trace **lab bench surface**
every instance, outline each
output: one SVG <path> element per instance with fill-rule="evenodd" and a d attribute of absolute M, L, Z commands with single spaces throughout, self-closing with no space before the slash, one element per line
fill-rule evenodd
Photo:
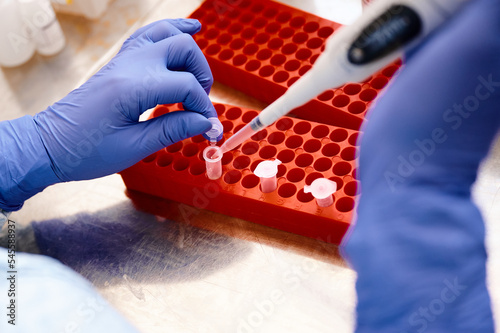
<path fill-rule="evenodd" d="M 190 208 L 187 215 L 184 205 L 149 196 L 150 209 L 170 207 L 171 214 L 168 218 L 145 214 L 135 209 L 130 198 L 144 195 L 133 191 L 127 192 L 120 176 L 112 175 L 101 179 L 55 185 L 27 201 L 23 209 L 12 216 L 24 229 L 20 234 L 19 246 L 30 252 L 42 251 L 59 259 L 91 281 L 102 295 L 142 332 L 311 332 L 352 332 L 354 325 L 354 310 L 356 299 L 354 290 L 355 274 L 341 259 L 336 246 L 298 236 L 204 210 Z M 61 54 L 51 58 L 36 56 L 28 63 L 18 68 L 0 70 L 0 121 L 38 112 L 64 96 L 108 60 L 116 51 L 121 42 L 137 27 L 164 17 L 186 17 L 201 4 L 201 0 L 115 0 L 103 17 L 95 21 L 63 15 L 59 18 L 67 38 L 67 46 Z M 494 223 L 500 218 L 500 144 L 496 144 L 488 160 L 483 165 L 474 189 L 474 196 L 487 222 L 488 270 L 490 282 L 500 279 L 500 243 L 494 241 L 500 236 L 500 225 Z M 359 1 L 313 1 L 283 0 L 282 2 L 322 16 L 327 12 L 336 12 L 327 19 L 346 18 L 360 9 Z M 265 104 L 216 82 L 211 94 L 213 101 L 261 110 Z M 494 282 L 490 284 L 496 319 L 500 317 L 500 289 Z"/>

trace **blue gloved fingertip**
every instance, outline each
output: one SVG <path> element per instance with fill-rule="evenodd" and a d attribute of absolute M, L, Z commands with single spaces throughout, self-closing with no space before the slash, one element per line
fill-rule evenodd
<path fill-rule="evenodd" d="M 217 117 L 210 117 L 208 119 L 212 125 L 211 129 L 204 133 L 203 136 L 204 137 L 208 140 L 212 142 L 216 142 L 221 140 L 223 136 L 223 126 L 220 121 Z"/>

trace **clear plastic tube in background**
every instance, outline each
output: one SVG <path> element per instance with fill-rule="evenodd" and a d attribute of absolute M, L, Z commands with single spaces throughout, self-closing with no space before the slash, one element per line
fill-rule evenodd
<path fill-rule="evenodd" d="M 31 59 L 35 51 L 35 46 L 31 38 L 31 33 L 25 28 L 21 14 L 19 3 L 15 0 L 0 0 L 0 66 L 7 67 L 15 67 L 21 65 Z"/>

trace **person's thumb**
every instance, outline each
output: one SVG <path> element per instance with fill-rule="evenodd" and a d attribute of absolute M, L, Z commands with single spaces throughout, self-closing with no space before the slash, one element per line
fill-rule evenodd
<path fill-rule="evenodd" d="M 141 149 L 146 156 L 172 144 L 190 137 L 204 133 L 211 129 L 212 125 L 208 119 L 199 113 L 188 111 L 179 111 L 168 113 L 164 115 L 135 125 L 141 127 Z"/>

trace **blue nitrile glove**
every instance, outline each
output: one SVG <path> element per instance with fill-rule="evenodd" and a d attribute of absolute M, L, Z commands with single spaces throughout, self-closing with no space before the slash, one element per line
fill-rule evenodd
<path fill-rule="evenodd" d="M 358 208 L 357 223 L 351 234 L 346 235 L 344 253 L 358 273 L 356 288 L 358 296 L 357 315 L 357 332 L 455 332 L 494 332 L 489 295 L 485 284 L 486 272 L 485 230 L 480 212 L 471 200 L 471 186 L 475 180 L 480 162 L 487 154 L 500 125 L 500 0 L 478 0 L 469 2 L 467 7 L 409 55 L 405 67 L 370 113 L 361 142 L 359 170 L 362 192 Z"/>
<path fill-rule="evenodd" d="M 0 208 L 7 210 L 19 209 L 26 199 L 54 183 L 63 181 L 91 179 L 120 171 L 164 147 L 188 137 L 204 133 L 212 127 L 207 118 L 218 116 L 208 96 L 213 80 L 209 66 L 204 56 L 190 35 L 198 32 L 201 26 L 197 20 L 187 19 L 158 21 L 140 29 L 126 41 L 118 54 L 96 74 L 83 85 L 58 102 L 33 117 L 25 117 L 0 124 L 0 171 L 5 170 L 0 175 Z M 144 122 L 139 122 L 140 114 L 156 105 L 182 102 L 187 112 L 175 112 Z"/>

